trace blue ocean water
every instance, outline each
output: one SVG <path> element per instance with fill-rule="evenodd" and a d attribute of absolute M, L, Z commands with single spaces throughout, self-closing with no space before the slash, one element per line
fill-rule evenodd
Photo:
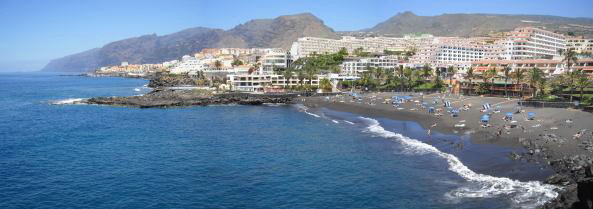
<path fill-rule="evenodd" d="M 494 158 L 509 150 L 471 144 L 463 137 L 436 134 L 431 139 L 423 136 L 424 131 L 414 122 L 373 119 L 327 110 L 308 112 L 302 107 L 286 105 L 278 106 L 222 106 L 146 109 L 89 105 L 50 105 L 60 100 L 101 96 L 120 96 L 146 93 L 145 79 L 96 78 L 35 73 L 31 74 L 0 74 L 0 208 L 491 208 L 532 207 L 546 200 L 545 196 L 553 194 L 550 187 L 531 180 L 541 178 L 536 166 Z M 466 142 L 466 151 L 455 150 L 450 141 Z"/>

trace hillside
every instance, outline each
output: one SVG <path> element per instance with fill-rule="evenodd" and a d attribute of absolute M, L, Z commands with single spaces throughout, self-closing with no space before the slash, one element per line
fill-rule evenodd
<path fill-rule="evenodd" d="M 252 20 L 228 30 L 214 29 L 200 27 L 188 29 L 164 36 L 148 35 L 112 42 L 102 47 L 52 60 L 41 70 L 46 71 L 61 71 L 80 72 L 92 70 L 102 66 L 117 65 L 124 61 L 134 64 L 151 63 L 158 63 L 179 58 L 184 55 L 197 52 L 204 48 L 223 47 L 274 47 L 289 48 L 291 43 L 300 37 L 309 36 L 332 38 L 338 37 L 331 28 L 324 25 L 323 21 L 309 13 L 282 16 L 272 19 L 266 19 Z"/>
<path fill-rule="evenodd" d="M 573 32 L 577 35 L 583 35 L 587 37 L 593 37 L 593 19 L 589 18 L 571 18 L 554 16 L 534 15 L 509 15 L 487 14 L 445 14 L 437 16 L 418 16 L 411 12 L 399 13 L 385 21 L 369 29 L 363 31 L 396 36 L 400 36 L 412 33 L 429 33 L 438 36 L 474 36 L 485 35 L 492 33 L 509 31 L 521 26 L 535 26 L 563 33 Z"/>

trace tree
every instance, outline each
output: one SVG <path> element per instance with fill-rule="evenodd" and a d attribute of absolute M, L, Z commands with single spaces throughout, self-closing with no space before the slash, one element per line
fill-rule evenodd
<path fill-rule="evenodd" d="M 576 80 L 575 84 L 576 88 L 578 88 L 580 92 L 580 101 L 583 102 L 584 98 L 584 89 L 589 87 L 593 86 L 593 80 L 590 79 L 587 74 L 585 74 L 582 70 L 578 70 L 576 76 Z"/>
<path fill-rule="evenodd" d="M 426 79 L 430 79 L 430 75 L 431 76 L 434 74 L 432 73 L 433 69 L 427 64 L 425 64 L 422 68 L 422 77 Z"/>
<path fill-rule="evenodd" d="M 504 74 L 505 88 L 505 97 L 509 98 L 508 97 L 508 92 L 507 85 L 510 75 L 512 68 L 508 66 L 503 69 Z"/>
<path fill-rule="evenodd" d="M 542 79 L 542 71 L 539 69 L 535 67 L 528 71 L 528 78 L 530 87 L 533 89 L 532 96 L 533 97 L 535 97 L 537 94 L 537 88 L 536 84 Z"/>
<path fill-rule="evenodd" d="M 297 73 L 297 78 L 299 79 L 299 83 L 301 87 L 303 86 L 304 82 L 304 80 L 306 76 L 303 70 L 299 70 Z"/>
<path fill-rule="evenodd" d="M 293 75 L 293 72 L 289 69 L 285 69 L 283 73 L 283 77 L 285 78 L 285 87 L 286 89 L 289 85 L 291 79 Z"/>
<path fill-rule="evenodd" d="M 438 69 L 438 67 L 435 71 L 436 76 L 435 74 L 434 78 L 435 88 L 441 88 L 442 86 L 441 73 L 441 69 Z"/>
<path fill-rule="evenodd" d="M 341 70 L 340 66 L 336 65 L 331 65 L 330 67 L 329 65 L 329 70 L 332 74 L 333 73 L 337 74 L 341 72 Z"/>
<path fill-rule="evenodd" d="M 413 85 L 412 81 L 413 79 L 413 72 L 412 68 L 405 68 L 404 71 L 404 76 L 405 76 L 407 80 L 406 82 L 408 85 L 408 89 L 412 89 Z"/>
<path fill-rule="evenodd" d="M 332 85 L 329 79 L 325 78 L 323 78 L 322 80 L 321 78 L 319 85 L 320 89 L 321 89 L 327 92 L 331 92 L 332 90 Z"/>
<path fill-rule="evenodd" d="M 385 80 L 385 71 L 381 68 L 375 68 L 374 73 L 375 78 L 378 82 L 379 85 L 383 85 Z"/>
<path fill-rule="evenodd" d="M 348 52 L 346 48 L 344 47 L 340 48 L 340 49 L 337 54 L 343 56 L 341 57 L 346 56 L 348 55 Z"/>
<path fill-rule="evenodd" d="M 525 76 L 525 72 L 524 70 L 520 68 L 516 68 L 515 73 L 514 71 L 513 76 L 515 80 L 515 84 L 518 85 L 519 85 L 524 78 Z M 521 84 L 520 92 L 520 96 L 523 97 L 523 85 Z"/>
<path fill-rule="evenodd" d="M 482 74 L 482 75 L 484 82 L 488 87 L 490 95 L 491 93 L 492 95 L 492 90 L 491 83 L 492 85 L 497 74 L 497 72 L 495 68 L 491 68 L 487 70 Z M 492 82 L 490 83 L 488 83 L 488 79 L 489 81 L 491 78 Z"/>
<path fill-rule="evenodd" d="M 576 63 L 578 60 L 576 55 L 578 54 L 572 49 L 567 49 L 569 50 L 559 50 L 559 53 L 564 56 L 563 60 L 561 61 L 566 61 L 566 65 L 567 69 L 568 72 L 572 72 L 571 69 L 572 64 Z M 568 81 L 571 83 L 570 87 L 570 99 L 571 103 L 573 99 L 572 94 L 573 96 L 574 87 L 571 85 L 574 84 L 574 76 L 570 76 L 571 81 Z"/>
<path fill-rule="evenodd" d="M 452 78 L 457 71 L 455 67 L 453 66 L 449 66 L 447 69 L 447 74 L 449 78 L 450 92 L 451 94 L 453 90 Z"/>
<path fill-rule="evenodd" d="M 397 70 L 399 81 L 400 79 L 400 87 L 401 87 L 400 89 L 403 93 L 404 85 L 404 81 L 403 83 L 404 77 L 404 69 L 403 65 L 401 65 L 395 70 Z"/>
<path fill-rule="evenodd" d="M 469 80 L 469 92 L 472 92 L 473 88 L 473 84 L 472 81 L 474 77 L 474 70 L 471 66 L 467 71 L 465 76 L 466 77 L 464 78 Z"/>
<path fill-rule="evenodd" d="M 217 68 L 221 68 L 222 66 L 222 62 L 220 60 L 216 60 L 214 63 L 215 67 Z"/>
<path fill-rule="evenodd" d="M 242 61 L 238 59 L 234 59 L 232 63 L 230 64 L 233 66 L 238 66 L 243 65 L 243 62 Z"/>
<path fill-rule="evenodd" d="M 575 86 L 578 71 L 566 71 L 563 75 L 563 80 L 562 78 L 564 85 L 565 85 L 569 88 L 570 92 L 570 102 L 574 101 L 573 100 L 573 93 Z"/>

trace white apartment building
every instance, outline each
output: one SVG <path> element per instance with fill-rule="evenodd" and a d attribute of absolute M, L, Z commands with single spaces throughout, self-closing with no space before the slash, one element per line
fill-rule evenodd
<path fill-rule="evenodd" d="M 344 36 L 340 39 L 332 39 L 312 37 L 306 37 L 300 38 L 295 42 L 293 44 L 290 51 L 292 55 L 295 59 L 308 56 L 314 53 L 320 54 L 327 53 L 333 53 L 338 52 L 341 48 L 345 48 L 350 54 L 356 49 L 361 48 L 365 51 L 375 53 L 381 53 L 385 50 L 398 51 L 404 51 L 413 48 L 417 48 L 425 44 L 432 42 L 433 36 L 428 34 L 418 36 L 405 36 L 401 38 L 387 37 L 374 37 L 362 38 L 362 39 L 349 36 Z"/>
<path fill-rule="evenodd" d="M 459 41 L 453 42 L 447 42 L 441 43 L 435 40 L 435 43 L 427 45 L 417 50 L 416 54 L 410 58 L 410 63 L 420 66 L 427 64 L 434 67 L 440 67 L 445 68 L 449 66 L 453 66 L 463 68 L 471 66 L 471 62 L 484 59 L 486 54 L 487 49 L 482 45 L 470 43 L 469 41 L 465 43 Z"/>
<path fill-rule="evenodd" d="M 571 49 L 577 52 L 578 53 L 593 53 L 593 39 L 586 39 L 583 37 L 569 37 L 566 43 L 566 47 L 567 49 Z"/>
<path fill-rule="evenodd" d="M 362 58 L 358 59 L 346 60 L 341 64 L 341 68 L 340 75 L 345 76 L 354 76 L 358 77 L 367 70 L 367 66 L 370 67 L 388 69 L 395 69 L 399 63 L 397 57 L 387 56 L 372 58 Z"/>
<path fill-rule="evenodd" d="M 564 35 L 541 29 L 533 27 L 524 27 L 520 28 L 516 28 L 514 31 L 510 32 L 504 43 L 505 47 L 505 52 L 503 55 L 504 59 L 512 60 L 529 59 L 551 59 L 555 56 L 559 55 L 558 51 L 566 49 L 566 41 Z"/>
<path fill-rule="evenodd" d="M 259 74 L 265 75 L 266 74 L 273 74 L 275 69 L 283 68 L 287 68 L 292 61 L 291 56 L 287 53 L 285 52 L 273 51 L 268 53 L 261 58 L 261 66 Z"/>
<path fill-rule="evenodd" d="M 289 79 L 285 79 L 283 75 L 266 75 L 248 74 L 243 75 L 227 75 L 227 84 L 231 86 L 231 90 L 239 91 L 254 92 L 263 92 L 264 87 L 276 86 L 280 87 L 291 86 L 295 86 L 300 85 L 300 81 L 295 76 Z M 312 81 L 306 78 L 302 83 L 314 86 L 319 86 L 319 81 L 324 77 L 318 74 Z"/>

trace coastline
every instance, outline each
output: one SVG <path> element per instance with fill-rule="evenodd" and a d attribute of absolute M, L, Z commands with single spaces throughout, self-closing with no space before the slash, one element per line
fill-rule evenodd
<path fill-rule="evenodd" d="M 593 153 L 585 146 L 593 140 L 593 132 L 585 130 L 593 120 L 591 113 L 574 110 L 551 108 L 526 108 L 519 114 L 514 114 L 513 122 L 514 128 L 504 128 L 512 123 L 502 119 L 507 111 L 515 110 L 517 101 L 495 98 L 472 97 L 460 98 L 446 97 L 442 95 L 427 95 L 420 97 L 416 96 L 409 102 L 402 104 L 397 108 L 390 103 L 383 104 L 383 98 L 394 93 L 374 93 L 363 95 L 359 101 L 348 96 L 336 97 L 315 97 L 303 98 L 298 102 L 309 108 L 326 108 L 332 110 L 352 113 L 367 117 L 409 121 L 413 121 L 419 124 L 425 129 L 446 134 L 460 135 L 469 135 L 472 144 L 488 144 L 505 147 L 524 148 L 524 152 L 508 152 L 508 157 L 518 160 L 522 160 L 545 166 L 554 170 L 555 174 L 551 175 L 544 182 L 548 184 L 556 185 L 562 188 L 556 198 L 540 207 L 546 208 L 569 207 L 580 204 L 592 196 L 582 196 L 591 194 L 590 188 L 592 176 L 590 171 L 593 160 Z M 413 101 L 424 98 L 432 102 L 435 96 L 453 102 L 454 107 L 472 103 L 473 108 L 460 112 L 459 117 L 453 117 L 445 113 L 441 115 L 430 114 L 417 103 Z M 479 121 L 480 113 L 479 108 L 484 101 L 501 107 L 501 112 L 492 114 L 490 122 L 491 127 L 483 128 Z M 525 112 L 536 112 L 536 120 L 528 120 L 524 119 Z M 578 132 L 584 132 L 577 139 L 573 134 Z M 464 121 L 465 127 L 454 127 Z M 442 107 L 442 103 L 432 105 L 437 108 Z M 584 199 L 579 204 L 579 198 Z M 430 135 L 430 132 L 422 134 Z"/>

